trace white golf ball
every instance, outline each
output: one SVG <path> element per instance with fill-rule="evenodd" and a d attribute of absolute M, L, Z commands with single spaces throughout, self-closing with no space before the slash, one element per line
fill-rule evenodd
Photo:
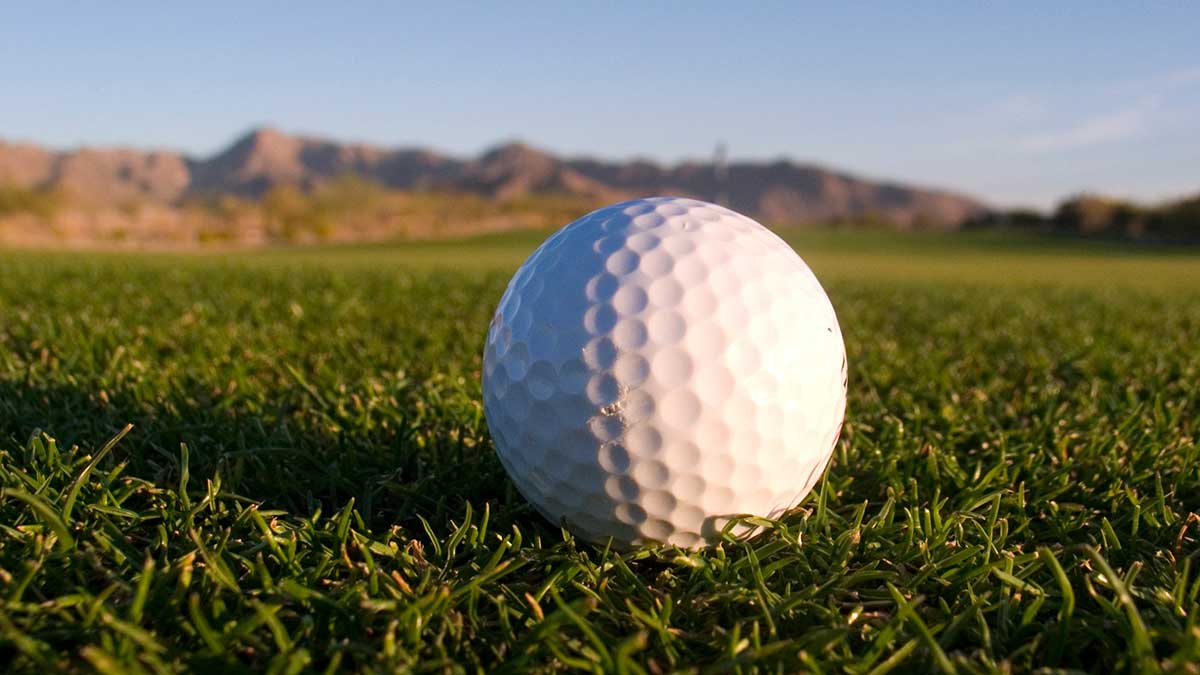
<path fill-rule="evenodd" d="M 840 433 L 845 409 L 846 369 L 844 345 L 832 304 L 809 268 L 785 242 L 757 222 L 723 207 L 686 198 L 649 198 L 615 204 L 582 217 L 553 234 L 526 261 L 511 280 L 489 327 L 483 363 L 484 412 L 500 459 L 520 492 L 547 518 L 589 541 L 626 547 L 655 542 L 692 548 L 714 543 L 732 516 L 745 515 L 776 517 L 801 502 L 825 469 Z"/>

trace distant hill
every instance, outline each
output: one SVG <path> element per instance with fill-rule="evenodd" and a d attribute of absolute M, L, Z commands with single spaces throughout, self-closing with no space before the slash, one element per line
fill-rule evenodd
<path fill-rule="evenodd" d="M 137 200 L 158 207 L 174 207 L 192 199 L 228 196 L 257 200 L 276 188 L 287 187 L 310 193 L 340 177 L 354 175 L 395 190 L 465 192 L 500 201 L 540 195 L 576 197 L 598 203 L 654 194 L 677 194 L 712 200 L 723 194 L 730 207 L 776 225 L 868 217 L 905 226 L 952 228 L 986 211 L 981 203 L 966 196 L 928 188 L 872 181 L 817 166 L 789 161 L 730 163 L 720 185 L 713 164 L 696 162 L 665 166 L 646 161 L 613 161 L 562 158 L 520 143 L 502 145 L 469 160 L 413 148 L 392 149 L 288 134 L 266 127 L 252 131 L 212 157 L 194 159 L 175 152 L 90 148 L 56 152 L 31 145 L 0 143 L 0 186 L 55 190 L 83 203 L 112 206 Z"/>

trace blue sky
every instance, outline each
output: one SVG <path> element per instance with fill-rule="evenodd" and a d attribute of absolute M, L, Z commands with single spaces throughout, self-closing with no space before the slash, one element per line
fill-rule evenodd
<path fill-rule="evenodd" d="M 501 140 L 521 139 L 558 152 L 617 158 L 640 156 L 665 161 L 707 157 L 720 139 L 735 159 L 796 158 L 873 176 L 951 187 L 999 204 L 1046 206 L 1072 192 L 1091 190 L 1152 200 L 1200 190 L 1200 4 L 1007 3 L 883 4 L 815 7 L 789 3 L 659 3 L 653 6 L 578 3 L 447 5 L 434 11 L 421 5 L 256 3 L 250 8 L 215 2 L 182 9 L 163 3 L 25 3 L 0 7 L 0 137 L 62 146 L 119 144 L 175 148 L 202 155 L 215 151 L 252 126 L 268 124 L 282 129 L 392 145 L 420 145 L 457 154 L 473 154 Z"/>

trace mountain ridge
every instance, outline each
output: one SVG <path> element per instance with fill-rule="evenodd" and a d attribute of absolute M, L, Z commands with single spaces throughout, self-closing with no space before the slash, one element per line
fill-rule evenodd
<path fill-rule="evenodd" d="M 847 172 L 787 159 L 730 162 L 721 181 L 713 163 L 694 161 L 664 164 L 644 159 L 609 160 L 586 157 L 563 157 L 517 140 L 497 145 L 472 158 L 462 158 L 419 147 L 390 147 L 284 132 L 268 126 L 252 129 L 215 154 L 201 158 L 161 149 L 84 147 L 57 151 L 30 143 L 0 143 L 0 184 L 60 190 L 87 203 L 108 204 L 140 200 L 168 207 L 199 196 L 229 195 L 258 200 L 273 189 L 287 186 L 307 192 L 349 173 L 397 190 L 465 191 L 501 201 L 542 194 L 563 194 L 602 202 L 655 194 L 676 194 L 714 201 L 723 195 L 728 206 L 775 225 L 870 217 L 889 221 L 903 227 L 916 225 L 952 228 L 988 210 L 981 201 L 952 191 L 863 178 Z"/>

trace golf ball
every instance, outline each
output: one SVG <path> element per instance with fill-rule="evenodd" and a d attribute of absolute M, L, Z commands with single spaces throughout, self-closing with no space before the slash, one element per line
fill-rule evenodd
<path fill-rule="evenodd" d="M 602 208 L 571 223 L 548 238 L 516 272 L 500 301 L 486 339 L 482 380 L 484 411 L 500 460 L 519 490 L 547 519 L 590 541 L 628 547 L 654 542 L 694 549 L 715 542 L 734 515 L 775 517 L 800 503 L 824 471 L 840 434 L 845 410 L 846 364 L 842 335 L 832 305 L 811 270 L 783 240 L 751 219 L 717 205 L 689 199 L 664 197 L 633 200 Z M 735 523 L 735 535 L 752 529 Z"/>

